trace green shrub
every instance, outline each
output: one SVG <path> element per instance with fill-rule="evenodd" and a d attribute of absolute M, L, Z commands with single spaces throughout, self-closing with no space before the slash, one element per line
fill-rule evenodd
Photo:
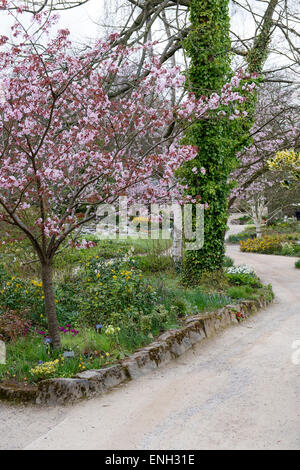
<path fill-rule="evenodd" d="M 159 255 L 155 254 L 151 254 L 144 256 L 139 256 L 134 258 L 135 266 L 143 272 L 154 273 L 174 270 L 175 268 L 174 262 L 171 256 L 165 255 Z"/>
<path fill-rule="evenodd" d="M 255 238 L 256 236 L 255 232 L 251 233 L 247 232 L 240 232 L 242 233 L 231 235 L 229 236 L 227 240 L 228 243 L 232 243 L 233 244 L 238 243 L 241 241 L 247 240 L 247 239 L 251 238 Z"/>
<path fill-rule="evenodd" d="M 226 273 L 226 277 L 229 281 L 230 284 L 237 285 L 246 285 L 258 288 L 261 288 L 262 286 L 261 282 L 259 280 L 256 276 L 249 274 L 242 274 L 236 273 L 234 274 Z"/>
<path fill-rule="evenodd" d="M 262 253 L 269 254 L 278 254 L 281 252 L 283 243 L 285 239 L 283 236 L 275 235 L 277 236 L 266 235 L 262 238 L 249 239 L 240 242 L 240 247 L 241 251 L 246 252 Z"/>
<path fill-rule="evenodd" d="M 223 270 L 223 269 L 219 270 L 210 272 L 207 271 L 202 274 L 200 282 L 201 286 L 203 286 L 206 290 L 211 291 L 213 290 L 222 291 L 228 286 L 228 281 Z"/>
<path fill-rule="evenodd" d="M 262 286 L 264 287 L 260 290 L 260 295 L 264 297 L 267 302 L 271 302 L 274 298 L 275 297 L 271 283 L 266 286 Z"/>
<path fill-rule="evenodd" d="M 242 216 L 237 219 L 234 220 L 238 220 L 240 224 L 249 224 L 253 223 L 253 221 L 251 217 L 247 215 L 244 215 Z"/>
<path fill-rule="evenodd" d="M 230 284 L 239 286 L 246 285 L 251 286 L 255 288 L 261 288 L 262 286 L 261 282 L 255 277 L 245 274 L 226 274 L 227 279 L 228 279 Z"/>
<path fill-rule="evenodd" d="M 281 252 L 280 254 L 284 256 L 293 256 L 295 254 L 295 250 L 294 245 L 295 244 L 286 242 L 282 244 Z"/>
<path fill-rule="evenodd" d="M 161 328 L 167 320 L 168 313 L 162 311 L 160 307 L 157 294 L 151 285 L 144 280 L 142 275 L 130 261 L 123 263 L 119 261 L 113 261 L 106 263 L 99 259 L 92 258 L 79 273 L 70 280 L 76 287 L 73 304 L 80 313 L 78 320 L 84 324 L 92 326 L 98 323 L 115 326 L 132 333 L 141 332 L 148 332 Z"/>
<path fill-rule="evenodd" d="M 234 263 L 233 259 L 228 256 L 225 256 L 224 259 L 223 266 L 226 267 L 230 267 L 234 265 Z"/>
<path fill-rule="evenodd" d="M 6 310 L 1 312 L 0 313 L 0 340 L 7 342 L 10 341 L 14 341 L 20 337 L 28 335 L 30 331 L 32 325 L 30 320 L 28 320 L 28 316 L 27 312 L 17 312 Z"/>
<path fill-rule="evenodd" d="M 300 269 L 300 259 L 295 262 L 295 267 L 299 269 Z"/>
<path fill-rule="evenodd" d="M 284 222 L 272 224 L 268 225 L 267 230 L 279 233 L 286 233 L 299 232 L 300 230 L 300 223 L 296 221 L 287 221 L 289 222 Z"/>
<path fill-rule="evenodd" d="M 227 289 L 227 293 L 230 298 L 235 300 L 242 299 L 251 299 L 253 298 L 253 294 L 255 294 L 255 289 L 247 285 L 242 285 L 244 286 L 239 286 L 231 287 Z"/>
<path fill-rule="evenodd" d="M 21 312 L 28 311 L 29 317 L 34 323 L 38 323 L 44 317 L 44 298 L 43 294 L 42 283 L 35 280 L 36 279 L 31 280 L 23 279 L 8 275 L 2 266 L 0 270 L 0 316 L 1 314 L 1 307 L 3 311 L 7 309 L 17 312 Z"/>
<path fill-rule="evenodd" d="M 294 255 L 299 256 L 300 256 L 300 244 L 295 244 L 294 247 Z"/>

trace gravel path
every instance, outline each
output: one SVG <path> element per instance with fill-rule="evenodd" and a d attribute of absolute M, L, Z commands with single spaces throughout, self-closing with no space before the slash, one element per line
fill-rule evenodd
<path fill-rule="evenodd" d="M 0 448 L 57 449 L 300 449 L 300 365 L 292 364 L 293 342 L 300 339 L 300 270 L 294 270 L 294 258 L 240 253 L 237 246 L 229 246 L 228 253 L 239 264 L 251 264 L 264 281 L 272 283 L 276 294 L 275 303 L 239 326 L 230 327 L 214 338 L 206 340 L 178 360 L 157 371 L 119 388 L 105 396 L 67 408 L 57 408 L 17 407 L 0 404 Z"/>

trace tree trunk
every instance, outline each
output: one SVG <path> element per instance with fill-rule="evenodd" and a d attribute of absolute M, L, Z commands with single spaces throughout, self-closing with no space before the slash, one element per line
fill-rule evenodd
<path fill-rule="evenodd" d="M 204 120 L 200 119 L 187 130 L 183 142 L 198 147 L 198 154 L 195 159 L 182 165 L 178 171 L 179 178 L 183 184 L 188 184 L 187 194 L 193 198 L 197 195 L 201 195 L 201 200 L 209 205 L 205 213 L 204 236 L 204 246 L 198 250 L 185 250 L 183 279 L 185 284 L 196 284 L 201 282 L 202 273 L 206 271 L 214 271 L 222 269 L 225 249 L 224 242 L 227 220 L 227 198 L 229 194 L 229 187 L 227 180 L 231 171 L 235 167 L 236 139 L 232 137 L 236 123 L 227 119 L 212 119 Z M 187 76 L 187 84 L 190 91 L 194 92 L 197 98 L 212 92 L 219 93 L 231 72 L 231 59 L 230 50 L 231 46 L 229 30 L 230 26 L 229 11 L 229 0 L 190 0 L 190 12 L 191 28 L 185 44 L 185 49 L 190 61 Z M 193 165 L 199 169 L 203 166 L 206 171 L 205 175 L 194 174 L 192 170 Z"/>
<path fill-rule="evenodd" d="M 52 345 L 55 349 L 59 349 L 61 346 L 59 331 L 59 327 L 56 312 L 56 308 L 54 292 L 53 283 L 53 274 L 52 267 L 50 259 L 47 263 L 42 263 L 42 277 L 45 306 L 45 312 L 47 316 L 48 324 L 49 335 L 52 340 Z"/>
<path fill-rule="evenodd" d="M 261 224 L 259 223 L 257 223 L 256 226 L 256 234 L 257 238 L 262 238 Z"/>

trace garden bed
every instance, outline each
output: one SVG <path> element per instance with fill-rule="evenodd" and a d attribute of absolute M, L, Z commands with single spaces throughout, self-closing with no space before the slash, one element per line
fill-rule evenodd
<path fill-rule="evenodd" d="M 262 227 L 262 238 L 256 238 L 255 231 L 255 227 L 248 227 L 241 233 L 229 236 L 227 242 L 230 243 L 239 243 L 240 245 L 241 251 L 247 252 L 276 255 L 285 256 L 300 256 L 300 222 L 286 222 Z"/>
<path fill-rule="evenodd" d="M 248 300 L 255 301 L 272 296 L 270 287 L 263 286 L 253 271 L 246 267 L 233 267 L 232 259 L 226 258 L 223 269 L 214 273 L 204 273 L 200 285 L 182 286 L 180 273 L 169 256 L 156 250 L 137 256 L 132 248 L 126 253 L 118 250 L 118 241 L 115 245 L 115 259 L 102 258 L 92 249 L 81 264 L 72 264 L 71 274 L 56 278 L 55 287 L 58 320 L 60 327 L 61 348 L 57 350 L 51 349 L 44 310 L 42 283 L 39 278 L 17 277 L 8 272 L 5 266 L 0 267 L 0 339 L 7 343 L 7 365 L 0 365 L 0 381 L 5 382 L 5 395 L 20 382 L 22 390 L 48 379 L 71 379 L 81 373 L 111 367 L 130 357 L 139 349 L 145 347 L 166 331 L 182 329 L 188 320 L 195 315 L 206 315 L 230 304 L 236 304 Z"/>
<path fill-rule="evenodd" d="M 257 300 L 244 301 L 236 305 L 228 305 L 212 313 L 195 315 L 185 319 L 181 328 L 172 329 L 159 336 L 151 344 L 112 366 L 80 372 L 71 378 L 54 378 L 41 381 L 36 385 L 28 385 L 12 383 L 0 383 L 0 398 L 21 401 L 28 401 L 38 404 L 61 404 L 66 405 L 85 398 L 91 398 L 106 392 L 118 385 L 137 378 L 142 375 L 161 366 L 178 357 L 205 338 L 209 338 L 231 324 L 237 324 L 244 320 L 261 308 L 265 307 L 272 299 L 271 289 L 267 289 L 263 297 Z"/>

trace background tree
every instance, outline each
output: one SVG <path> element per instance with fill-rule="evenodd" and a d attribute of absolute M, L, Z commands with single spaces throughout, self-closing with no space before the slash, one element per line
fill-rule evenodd
<path fill-rule="evenodd" d="M 282 186 L 283 173 L 274 171 L 266 173 L 260 178 L 256 179 L 251 188 L 245 190 L 235 202 L 234 209 L 246 214 L 252 219 L 256 229 L 256 234 L 257 238 L 261 238 L 263 224 L 268 224 L 281 217 L 285 214 L 295 215 L 296 208 L 300 206 L 300 191 L 295 187 L 288 188 Z"/>
<path fill-rule="evenodd" d="M 280 84 L 269 83 L 271 84 L 265 84 L 259 89 L 258 100 L 254 120 L 254 124 L 250 132 L 251 141 L 250 145 L 246 146 L 238 155 L 239 163 L 238 167 L 231 173 L 231 180 L 235 182 L 235 186 L 230 193 L 229 204 L 230 209 L 235 203 L 245 192 L 250 193 L 257 190 L 256 183 L 261 181 L 265 177 L 271 181 L 273 177 L 270 173 L 268 161 L 274 157 L 276 153 L 287 148 L 298 148 L 300 143 L 299 104 L 294 99 L 294 87 L 288 86 L 283 88 Z"/>

